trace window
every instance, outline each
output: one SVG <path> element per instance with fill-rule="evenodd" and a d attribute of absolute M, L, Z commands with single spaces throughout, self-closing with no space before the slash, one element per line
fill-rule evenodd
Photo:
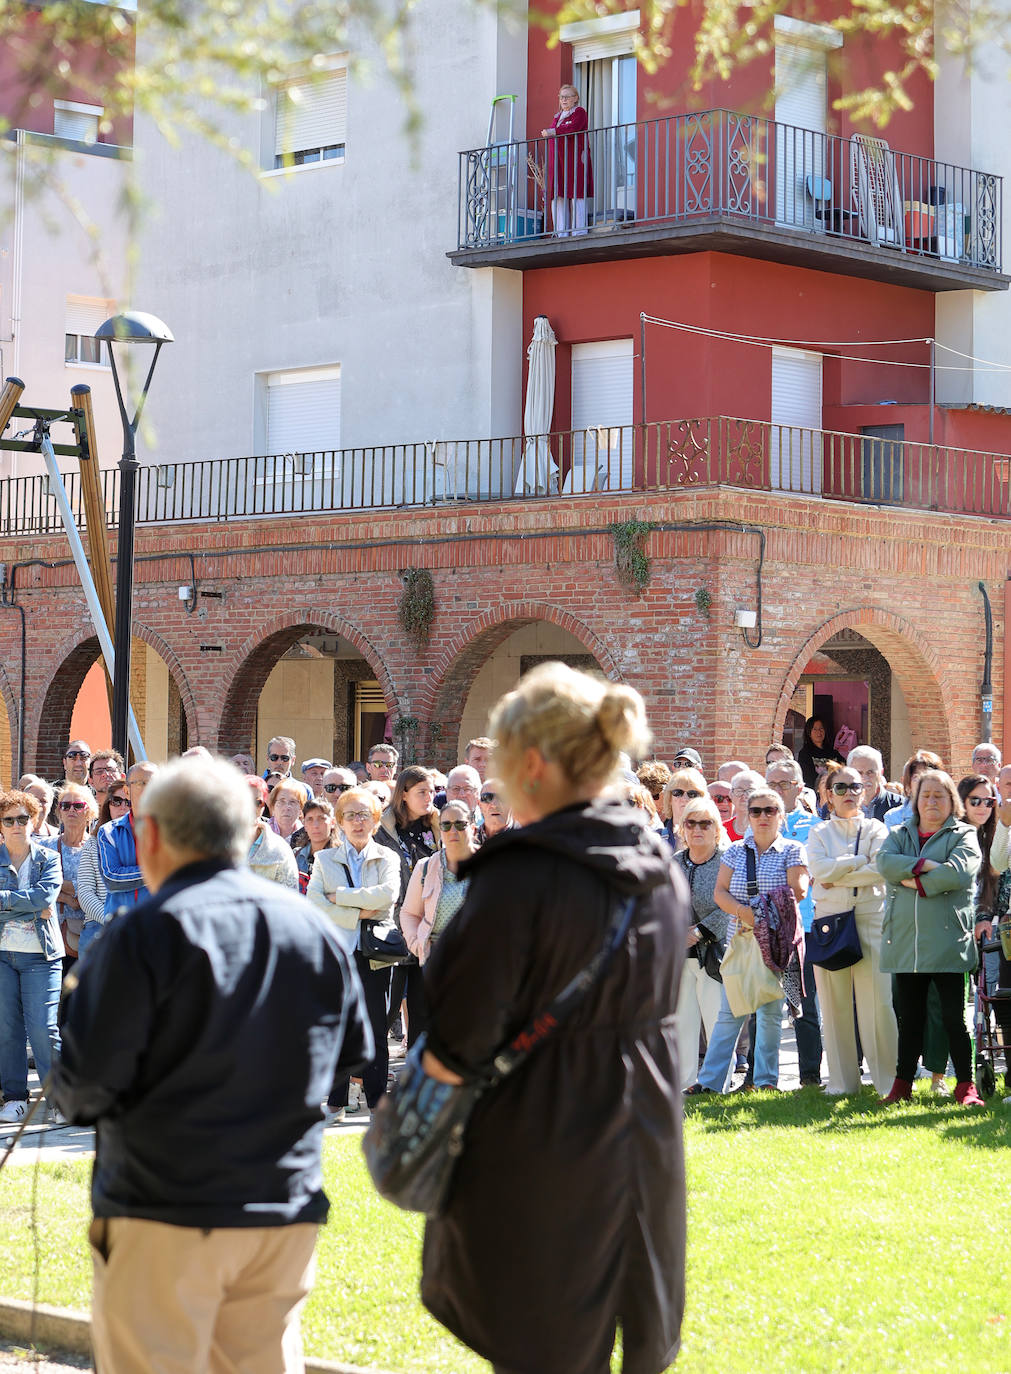
<path fill-rule="evenodd" d="M 104 113 L 103 107 L 95 106 L 60 100 L 54 100 L 54 133 L 57 137 L 92 144 L 98 141 L 99 125 Z"/>
<path fill-rule="evenodd" d="M 346 134 L 347 80 L 346 68 L 290 81 L 277 87 L 275 99 L 273 165 L 275 169 L 343 161 L 345 157 Z"/>
<path fill-rule="evenodd" d="M 115 314 L 115 303 L 109 300 L 71 296 L 66 299 L 65 363 L 72 364 L 108 365 L 107 355 L 103 350 L 101 342 L 95 337 L 98 327 L 106 320 Z"/>
<path fill-rule="evenodd" d="M 267 395 L 265 452 L 270 455 L 292 455 L 294 461 L 303 455 L 336 450 L 340 448 L 341 373 L 339 364 L 325 367 L 268 373 L 265 378 Z"/>
<path fill-rule="evenodd" d="M 827 52 L 842 46 L 842 35 L 828 27 L 777 14 L 775 21 L 775 182 L 777 223 L 811 229 L 824 228 L 824 221 L 816 222 L 814 213 L 816 202 L 832 198 L 832 168 L 826 169 L 827 99 Z"/>
<path fill-rule="evenodd" d="M 782 347 L 773 347 L 772 354 L 770 481 L 773 489 L 815 494 L 822 490 L 822 354 Z"/>
<path fill-rule="evenodd" d="M 632 489 L 634 475 L 633 414 L 634 354 L 631 338 L 572 345 L 572 395 L 571 422 L 573 430 L 572 468 L 563 485 L 563 490 L 578 492 L 604 489 Z"/>

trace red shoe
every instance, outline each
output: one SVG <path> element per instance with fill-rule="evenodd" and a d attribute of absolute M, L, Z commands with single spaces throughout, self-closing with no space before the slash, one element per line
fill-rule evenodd
<path fill-rule="evenodd" d="M 910 1100 L 912 1096 L 912 1082 L 896 1078 L 888 1095 L 881 1100 L 885 1103 L 892 1103 Z"/>
<path fill-rule="evenodd" d="M 984 1101 L 979 1095 L 974 1084 L 970 1081 L 957 1083 L 953 1093 L 953 1099 L 961 1105 L 969 1107 L 982 1106 L 986 1105 Z"/>

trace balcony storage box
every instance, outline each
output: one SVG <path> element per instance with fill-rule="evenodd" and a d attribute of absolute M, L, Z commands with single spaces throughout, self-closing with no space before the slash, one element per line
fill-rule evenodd
<path fill-rule="evenodd" d="M 500 242 L 517 242 L 542 237 L 544 226 L 544 216 L 542 212 L 526 209 L 521 209 L 509 212 L 502 210 L 498 212 L 497 220 L 498 228 L 498 238 Z"/>

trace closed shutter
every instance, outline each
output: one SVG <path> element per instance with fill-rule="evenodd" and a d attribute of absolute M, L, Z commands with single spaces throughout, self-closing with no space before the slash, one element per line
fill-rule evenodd
<path fill-rule="evenodd" d="M 806 179 L 825 176 L 827 117 L 827 59 L 823 50 L 777 37 L 775 70 L 776 90 L 776 217 L 778 223 L 808 228 L 822 227 L 822 222 L 814 219 L 814 197 L 808 192 Z"/>
<path fill-rule="evenodd" d="M 641 18 L 639 9 L 606 15 L 596 19 L 575 22 L 561 26 L 559 36 L 563 42 L 571 45 L 573 63 L 578 64 L 634 53 Z"/>
<path fill-rule="evenodd" d="M 98 140 L 99 122 L 104 112 L 103 107 L 89 107 L 70 102 L 54 101 L 54 136 L 87 143 L 94 143 Z"/>
<path fill-rule="evenodd" d="M 346 143 L 347 89 L 347 74 L 345 70 L 321 75 L 314 79 L 287 83 L 278 88 L 275 128 L 275 155 L 279 157 Z"/>
<path fill-rule="evenodd" d="M 115 314 L 114 302 L 92 298 L 69 296 L 66 302 L 66 333 L 82 337 L 94 337 L 100 325 Z"/>
<path fill-rule="evenodd" d="M 634 356 L 632 339 L 622 339 L 574 345 L 572 349 L 572 386 L 573 470 L 569 489 L 578 492 L 606 487 L 612 489 L 632 489 L 634 472 L 633 417 Z"/>
<path fill-rule="evenodd" d="M 267 375 L 267 411 L 266 452 L 271 455 L 332 451 L 340 448 L 341 382 L 339 366 L 301 371 L 273 373 Z"/>
<path fill-rule="evenodd" d="M 807 493 L 820 493 L 822 485 L 822 354 L 777 347 L 772 350 L 770 478 L 773 489 Z"/>

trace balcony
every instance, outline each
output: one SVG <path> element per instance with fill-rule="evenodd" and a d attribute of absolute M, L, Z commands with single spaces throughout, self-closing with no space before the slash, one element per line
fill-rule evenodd
<path fill-rule="evenodd" d="M 1008 280 L 1002 273 L 1002 177 L 892 150 L 880 138 L 828 136 L 750 115 L 715 110 L 611 127 L 562 138 L 538 138 L 471 150 L 459 155 L 458 246 L 448 256 L 460 267 L 499 266 L 522 269 L 706 251 L 726 252 L 931 290 L 1007 290 Z M 550 206 L 553 176 L 563 185 L 565 176 L 586 209 L 585 231 L 556 235 Z"/>
<path fill-rule="evenodd" d="M 1002 520 L 1011 520 L 1011 457 L 721 416 L 522 437 L 351 449 L 310 454 L 208 460 L 143 467 L 138 475 L 137 520 L 146 525 L 375 511 L 460 510 L 475 502 L 580 502 L 591 519 L 593 506 L 609 494 L 637 494 L 646 501 L 719 486 L 883 507 L 908 508 Z M 0 535 L 61 533 L 62 523 L 46 477 L 0 480 Z M 110 525 L 116 525 L 119 496 L 118 467 L 102 471 L 105 507 Z M 71 505 L 83 525 L 83 502 L 77 472 L 64 475 Z"/>

